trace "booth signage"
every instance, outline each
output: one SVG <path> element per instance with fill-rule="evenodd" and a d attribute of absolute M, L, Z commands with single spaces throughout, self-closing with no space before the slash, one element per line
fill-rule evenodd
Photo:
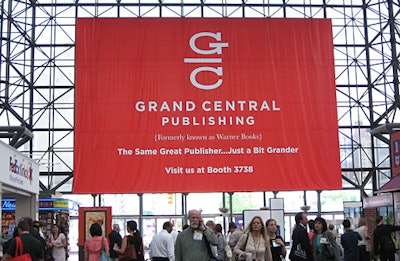
<path fill-rule="evenodd" d="M 145 193 L 263 191 L 342 189 L 342 184 L 338 134 L 337 108 L 331 19 L 321 19 L 177 18 L 115 18 L 78 18 L 76 28 L 76 62 L 74 154 L 74 193 Z"/>
<path fill-rule="evenodd" d="M 38 206 L 40 211 L 41 210 L 63 210 L 78 211 L 79 207 L 79 203 L 68 199 L 39 199 Z M 15 199 L 2 199 L 2 210 L 7 211 L 14 211 L 16 207 Z"/>
<path fill-rule="evenodd" d="M 2 200 L 2 210 L 8 211 L 9 210 L 15 210 L 16 207 L 15 200 Z"/>
<path fill-rule="evenodd" d="M 39 208 L 53 208 L 53 201 L 39 201 Z"/>
<path fill-rule="evenodd" d="M 0 182 L 8 186 L 35 194 L 39 194 L 39 164 L 32 159 L 26 156 L 14 148 L 0 141 L 0 174 Z"/>
<path fill-rule="evenodd" d="M 393 204 L 393 197 L 392 193 L 386 193 L 378 196 L 363 198 L 363 207 L 366 208 L 374 208 L 378 207 L 389 206 Z"/>
<path fill-rule="evenodd" d="M 55 200 L 53 203 L 53 207 L 56 208 L 68 208 L 69 206 L 68 201 L 66 200 Z"/>

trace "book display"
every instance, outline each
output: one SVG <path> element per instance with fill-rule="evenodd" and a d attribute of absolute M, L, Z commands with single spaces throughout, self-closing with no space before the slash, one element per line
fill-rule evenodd
<path fill-rule="evenodd" d="M 38 206 L 39 204 L 38 212 L 39 214 L 38 219 L 44 226 L 42 230 L 43 234 L 47 237 L 52 233 L 52 228 L 53 224 L 58 224 L 65 235 L 67 239 L 67 245 L 69 245 L 69 222 L 71 214 L 76 215 L 78 214 L 79 205 L 77 202 L 66 199 L 58 198 L 52 198 L 50 199 L 39 199 Z M 12 237 L 12 234 L 16 226 L 15 207 L 16 209 L 15 199 L 2 199 L 2 241 L 6 241 L 8 239 Z"/>
<path fill-rule="evenodd" d="M 3 199 L 2 206 L 2 230 L 1 228 L 2 234 L 1 233 L 2 237 L 3 240 L 7 240 L 11 238 L 15 228 L 16 228 L 15 213 L 15 201 L 12 201 Z"/>

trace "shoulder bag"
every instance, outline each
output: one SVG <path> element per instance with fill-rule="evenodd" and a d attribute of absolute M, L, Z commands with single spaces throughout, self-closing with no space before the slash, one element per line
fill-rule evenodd
<path fill-rule="evenodd" d="M 137 255 L 136 250 L 134 244 L 130 244 L 129 241 L 130 238 L 127 236 L 125 236 L 127 243 L 127 245 L 124 253 L 120 255 L 119 256 L 118 260 L 121 261 L 130 261 L 135 260 L 137 259 Z"/>
<path fill-rule="evenodd" d="M 324 245 L 325 251 L 323 251 L 323 255 L 324 254 L 326 259 L 334 259 L 335 257 L 335 251 L 333 246 L 331 246 L 333 245 L 329 243 Z"/>
<path fill-rule="evenodd" d="M 305 260 L 307 259 L 307 255 L 306 251 L 303 250 L 302 247 L 301 243 L 298 243 L 295 248 L 293 254 L 297 259 Z"/>
<path fill-rule="evenodd" d="M 27 253 L 23 254 L 23 244 L 21 239 L 18 235 L 16 238 L 16 247 L 15 256 L 12 258 L 8 260 L 11 261 L 32 261 L 32 259 L 29 253 Z"/>
<path fill-rule="evenodd" d="M 309 243 L 309 238 L 304 227 L 300 225 L 296 225 L 296 226 L 293 231 L 292 238 L 295 236 L 300 238 L 297 240 L 293 240 L 291 250 L 289 255 L 289 259 L 292 260 L 306 260 L 308 259 L 307 254 L 308 253 L 304 250 L 301 242 L 307 240 L 308 240 Z"/>
<path fill-rule="evenodd" d="M 243 251 L 246 251 L 247 242 L 248 242 L 249 233 L 245 234 L 247 235 L 244 234 L 241 236 L 245 235 L 246 237 L 244 245 L 243 244 L 242 248 L 239 248 Z M 243 260 L 246 260 L 246 257 L 248 256 L 244 255 L 238 255 L 237 254 L 236 259 L 241 261 Z"/>
<path fill-rule="evenodd" d="M 101 251 L 100 260 L 98 261 L 110 261 L 110 257 L 109 257 L 104 249 L 104 237 L 102 237 L 101 247 Z"/>
<path fill-rule="evenodd" d="M 335 252 L 334 247 L 331 242 L 327 232 L 325 231 L 322 236 L 322 237 L 326 239 L 326 243 L 323 244 L 323 249 L 322 251 L 326 259 L 334 259 L 335 255 Z"/>

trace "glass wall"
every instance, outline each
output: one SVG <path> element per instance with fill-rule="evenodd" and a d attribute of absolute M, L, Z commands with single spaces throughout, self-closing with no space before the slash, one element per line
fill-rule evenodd
<path fill-rule="evenodd" d="M 40 186 L 42 194 L 47 196 L 57 193 L 72 194 L 73 175 L 74 129 L 74 90 L 75 18 L 80 17 L 204 17 L 311 18 L 328 18 L 332 20 L 335 63 L 337 106 L 339 128 L 338 132 L 343 183 L 343 191 L 322 191 L 321 196 L 322 212 L 343 211 L 343 201 L 358 201 L 376 194 L 376 190 L 390 179 L 389 141 L 388 134 L 395 129 L 385 129 L 372 133 L 377 127 L 399 122 L 399 64 L 399 6 L 392 1 L 332 0 L 283 1 L 273 0 L 231 0 L 176 0 L 122 1 L 110 0 L 100 1 L 94 0 L 74 1 L 60 0 L 26 1 L 5 0 L 0 2 L 1 13 L 0 82 L 0 139 L 11 144 L 28 133 L 16 131 L 21 126 L 33 133 L 35 137 L 18 148 L 40 162 Z M 113 205 L 116 215 L 139 215 L 139 197 L 133 193 L 128 195 L 104 195 L 95 199 L 90 195 L 70 196 L 84 205 Z M 143 196 L 143 215 L 182 215 L 182 195 L 178 193 L 171 196 L 164 194 L 147 194 Z M 290 214 L 299 211 L 300 206 L 309 205 L 311 213 L 317 210 L 317 191 L 299 192 L 279 192 L 277 196 L 285 198 L 285 211 Z M 201 208 L 204 214 L 219 216 L 218 208 L 224 205 L 222 193 L 198 194 L 188 194 L 187 208 Z M 232 197 L 233 214 L 240 214 L 243 209 L 251 209 L 265 206 L 268 198 L 274 197 L 272 192 L 254 192 L 250 193 L 234 193 Z M 230 207 L 226 196 L 225 206 Z M 288 222 L 286 230 L 293 224 Z M 150 226 L 159 227 L 157 222 Z M 274 182 L 267 180 L 259 182 Z"/>

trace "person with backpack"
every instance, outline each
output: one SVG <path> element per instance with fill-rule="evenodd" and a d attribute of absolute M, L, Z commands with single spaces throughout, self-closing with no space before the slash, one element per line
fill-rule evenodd
<path fill-rule="evenodd" d="M 393 237 L 392 233 L 400 230 L 400 226 L 396 226 L 388 224 L 384 224 L 383 216 L 378 216 L 376 219 L 377 226 L 373 233 L 374 251 L 375 255 L 380 258 L 381 261 L 395 261 L 395 252 L 397 251 L 395 241 Z"/>

